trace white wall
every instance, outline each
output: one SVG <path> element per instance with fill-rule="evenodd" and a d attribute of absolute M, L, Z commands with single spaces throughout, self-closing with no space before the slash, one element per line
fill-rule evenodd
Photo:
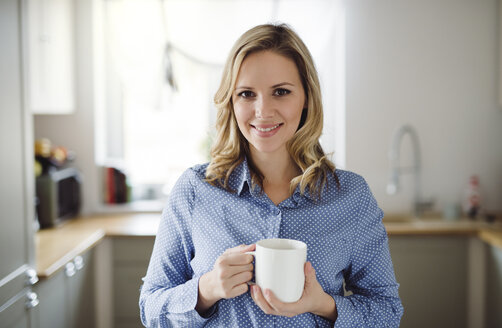
<path fill-rule="evenodd" d="M 382 0 L 378 1 L 346 0 L 346 94 L 347 113 L 346 168 L 363 175 L 367 180 L 380 205 L 388 213 L 409 211 L 413 187 L 411 177 L 404 178 L 401 193 L 395 196 L 386 195 L 385 190 L 389 167 L 388 153 L 391 136 L 397 127 L 410 122 L 418 131 L 421 143 L 423 171 L 423 192 L 425 196 L 435 196 L 438 211 L 447 202 L 460 200 L 470 174 L 479 174 L 485 203 L 487 210 L 502 210 L 502 109 L 497 106 L 498 64 L 498 5 L 496 0 L 414 0 L 402 1 Z M 409 141 L 403 143 L 403 156 L 408 157 L 404 162 L 410 163 Z"/>

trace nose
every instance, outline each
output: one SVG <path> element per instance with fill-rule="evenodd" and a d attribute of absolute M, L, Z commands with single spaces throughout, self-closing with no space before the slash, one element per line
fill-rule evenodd
<path fill-rule="evenodd" d="M 265 97 L 261 97 L 256 101 L 255 106 L 255 116 L 258 118 L 269 118 L 273 117 L 274 113 L 273 105 L 271 101 Z"/>

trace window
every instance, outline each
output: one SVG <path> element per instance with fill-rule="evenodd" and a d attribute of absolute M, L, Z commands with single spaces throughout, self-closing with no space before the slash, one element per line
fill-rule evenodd
<path fill-rule="evenodd" d="M 102 122 L 105 147 L 99 157 L 103 159 L 101 165 L 118 167 L 125 171 L 132 189 L 132 200 L 164 199 L 182 172 L 197 163 L 207 162 L 216 113 L 212 100 L 219 83 L 224 62 L 233 43 L 246 30 L 261 23 L 278 21 L 287 23 L 297 31 L 311 51 L 320 75 L 325 112 L 325 129 L 321 141 L 326 151 L 335 151 L 335 163 L 343 166 L 344 157 L 343 76 L 343 12 L 338 2 L 327 0 L 304 1 L 298 0 L 268 1 L 233 0 L 104 0 L 106 104 Z"/>

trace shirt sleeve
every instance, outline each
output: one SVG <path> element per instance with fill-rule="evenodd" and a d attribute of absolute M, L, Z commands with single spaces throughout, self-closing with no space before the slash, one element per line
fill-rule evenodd
<path fill-rule="evenodd" d="M 336 304 L 338 316 L 333 327 L 398 327 L 403 313 L 403 308 L 398 293 L 399 285 L 396 281 L 388 245 L 388 237 L 382 221 L 383 217 L 383 212 L 378 206 L 366 182 L 363 181 L 363 192 L 360 198 L 361 203 L 358 217 L 359 221 L 354 232 L 354 238 L 350 264 L 344 275 L 347 290 L 354 294 L 348 296 L 332 295 Z"/>
<path fill-rule="evenodd" d="M 180 178 L 171 192 L 167 205 L 163 211 L 151 258 L 146 275 L 143 279 L 143 284 L 141 288 L 139 303 L 142 323 L 148 327 L 200 327 L 208 320 L 215 310 L 210 311 L 209 316 L 202 317 L 195 309 L 198 297 L 198 287 L 199 277 L 194 276 L 190 263 L 194 253 L 191 235 L 191 225 L 194 196 L 194 187 L 190 181 L 190 176 L 194 177 L 194 171 L 188 170 Z"/>

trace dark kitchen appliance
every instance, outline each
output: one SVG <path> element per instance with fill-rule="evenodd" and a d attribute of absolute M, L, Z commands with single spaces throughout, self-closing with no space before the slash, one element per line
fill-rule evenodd
<path fill-rule="evenodd" d="M 71 218 L 76 216 L 79 212 L 81 205 L 81 174 L 76 168 L 64 168 L 62 169 L 53 169 L 42 175 L 36 178 L 36 192 L 39 202 L 37 206 L 37 213 L 41 228 L 47 228 L 55 226 Z"/>

